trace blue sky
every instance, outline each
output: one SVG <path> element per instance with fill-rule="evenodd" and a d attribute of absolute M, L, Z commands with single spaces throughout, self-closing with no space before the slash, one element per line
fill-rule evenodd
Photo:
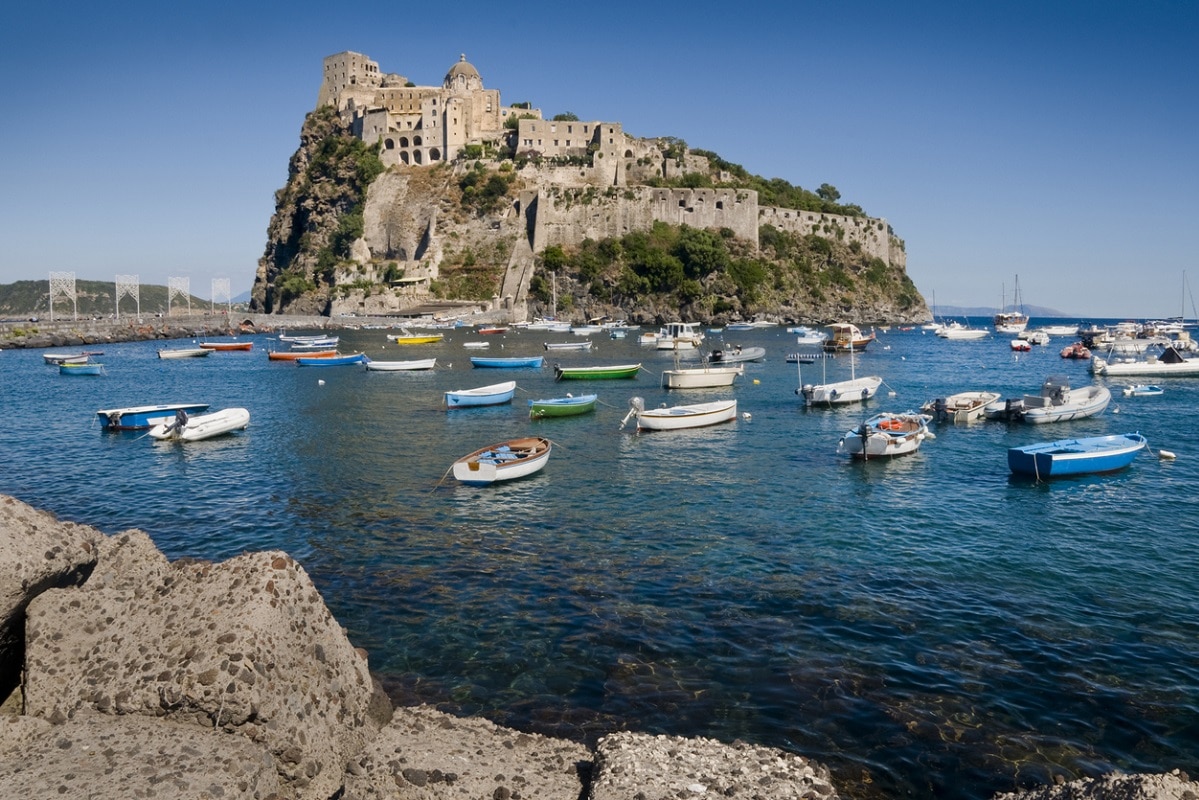
<path fill-rule="evenodd" d="M 506 104 L 528 100 L 548 116 L 571 111 L 584 120 L 618 121 L 634 137 L 675 136 L 762 175 L 813 189 L 826 181 L 871 215 L 886 218 L 906 243 L 909 275 L 931 304 L 997 306 L 1019 276 L 1023 301 L 1078 317 L 1196 315 L 1182 284 L 1199 285 L 1196 233 L 1199 222 L 1199 4 L 1191 2 L 1088 2 L 728 3 L 563 5 L 539 14 L 470 0 L 446 6 L 376 4 L 342 19 L 325 3 L 79 3 L 68 1 L 10 14 L 0 29 L 0 67 L 8 76 L 0 123 L 0 284 L 71 270 L 81 279 L 112 280 L 116 274 L 137 274 L 144 284 L 188 276 L 193 294 L 209 297 L 212 278 L 228 278 L 234 295 L 249 289 L 304 116 L 314 106 L 325 55 L 353 49 L 421 85 L 438 84 L 462 52 Z"/>

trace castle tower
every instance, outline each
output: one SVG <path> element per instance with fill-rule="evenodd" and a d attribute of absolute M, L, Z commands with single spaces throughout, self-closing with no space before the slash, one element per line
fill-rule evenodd
<path fill-rule="evenodd" d="M 381 82 L 381 77 L 377 63 L 362 54 L 349 51 L 345 51 L 325 58 L 323 62 L 324 72 L 318 96 L 317 109 L 326 105 L 334 105 L 340 112 L 353 97 L 361 107 L 369 104 Z"/>

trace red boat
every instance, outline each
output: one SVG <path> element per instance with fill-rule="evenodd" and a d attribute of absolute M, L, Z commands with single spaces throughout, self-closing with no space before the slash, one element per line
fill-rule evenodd
<path fill-rule="evenodd" d="M 503 334 L 508 331 L 508 327 L 502 327 L 494 326 L 492 327 L 481 327 L 477 330 L 480 335 L 495 334 Z"/>
<path fill-rule="evenodd" d="M 338 351 L 335 348 L 330 350 L 314 351 L 272 351 L 268 353 L 268 360 L 293 361 L 299 358 L 329 358 L 338 355 Z"/>
<path fill-rule="evenodd" d="M 1078 359 L 1083 360 L 1091 358 L 1091 351 L 1081 342 L 1075 342 L 1062 350 L 1060 354 L 1062 358 Z"/>

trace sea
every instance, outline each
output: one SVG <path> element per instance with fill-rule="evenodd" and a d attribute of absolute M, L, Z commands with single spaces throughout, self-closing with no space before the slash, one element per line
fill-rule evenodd
<path fill-rule="evenodd" d="M 384 359 L 438 358 L 431 372 L 369 372 L 358 366 L 317 368 L 267 360 L 275 335 L 254 334 L 251 352 L 217 352 L 203 359 L 161 360 L 155 342 L 104 345 L 102 377 L 63 376 L 36 350 L 0 351 L 0 492 L 107 533 L 143 528 L 169 557 L 223 560 L 246 551 L 284 550 L 302 563 L 325 600 L 397 704 L 428 703 L 455 714 L 484 716 L 504 726 L 592 743 L 608 732 L 626 730 L 768 745 L 823 763 L 845 798 L 987 798 L 996 793 L 1099 774 L 1199 769 L 1199 436 L 1195 428 L 1199 378 L 1159 379 L 1161 397 L 1126 397 L 1112 379 L 1113 402 L 1101 416 L 1049 426 L 990 421 L 939 425 L 916 454 L 861 463 L 839 452 L 839 439 L 870 413 L 909 410 L 959 391 L 989 390 L 1017 398 L 1059 374 L 1076 387 L 1093 381 L 1086 362 L 1060 358 L 1066 338 L 1017 354 L 1001 334 L 979 341 L 948 341 L 922 330 L 881 329 L 865 353 L 793 364 L 797 336 L 776 326 L 744 332 L 708 331 L 707 347 L 764 346 L 768 354 L 726 390 L 664 390 L 660 374 L 675 365 L 675 355 L 596 333 L 592 352 L 545 351 L 544 342 L 578 340 L 576 335 L 514 330 L 492 337 L 457 328 L 435 345 L 399 346 L 381 330 L 342 330 L 341 350 Z M 1146 435 L 1150 447 L 1120 473 L 1039 482 L 1009 474 L 1007 449 L 1040 441 L 1134 431 Z M 159 443 L 140 432 L 101 432 L 96 410 L 176 401 L 248 408 L 252 421 L 243 432 L 198 443 Z M 530 478 L 487 487 L 464 487 L 448 474 L 453 460 L 485 445 L 530 433 L 551 438 L 555 450 L 545 469 Z M 737 420 L 707 429 L 640 433 L 622 422 L 634 396 L 652 407 L 731 398 L 739 400 Z M 866 405 L 807 409 L 795 392 L 800 383 L 840 380 L 853 374 L 882 376 L 880 393 Z M 446 411 L 442 393 L 515 379 L 518 393 L 509 405 Z M 591 392 L 600 395 L 595 414 L 530 421 L 527 401 Z M 553 365 L 640 364 L 636 379 L 554 382 Z M 547 355 L 542 369 L 472 368 L 470 355 Z M 487 351 L 464 349 L 467 341 L 489 341 Z"/>

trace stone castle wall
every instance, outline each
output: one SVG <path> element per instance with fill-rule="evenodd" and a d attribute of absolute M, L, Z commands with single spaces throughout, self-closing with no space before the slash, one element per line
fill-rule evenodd
<path fill-rule="evenodd" d="M 763 207 L 758 210 L 758 225 L 770 225 L 780 230 L 803 236 L 814 234 L 831 239 L 849 242 L 858 241 L 864 253 L 882 260 L 890 266 L 906 269 L 906 255 L 902 241 L 893 235 L 885 219 L 865 217 L 854 217 L 790 209 Z"/>

